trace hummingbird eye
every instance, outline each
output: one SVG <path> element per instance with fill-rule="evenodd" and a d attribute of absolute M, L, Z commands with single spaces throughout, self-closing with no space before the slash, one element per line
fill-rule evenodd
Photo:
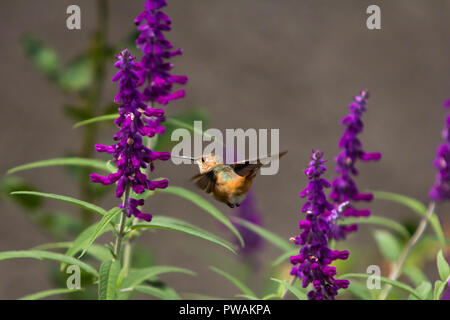
<path fill-rule="evenodd" d="M 206 161 L 204 157 L 201 158 L 202 162 L 205 162 Z"/>

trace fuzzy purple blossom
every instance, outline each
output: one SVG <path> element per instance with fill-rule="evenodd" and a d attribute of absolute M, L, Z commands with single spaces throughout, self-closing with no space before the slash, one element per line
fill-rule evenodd
<path fill-rule="evenodd" d="M 290 256 L 290 261 L 294 265 L 291 271 L 291 275 L 302 279 L 302 285 L 305 289 L 309 284 L 313 284 L 313 289 L 308 292 L 308 299 L 313 300 L 330 300 L 335 299 L 339 289 L 347 288 L 349 284 L 349 280 L 340 280 L 333 278 L 336 274 L 336 267 L 330 265 L 335 260 L 340 259 L 344 260 L 348 258 L 349 252 L 329 249 L 328 244 L 331 234 L 329 217 L 332 213 L 333 205 L 327 201 L 324 189 L 330 187 L 330 183 L 320 176 L 326 171 L 325 160 L 322 159 L 323 153 L 319 151 L 314 151 L 309 166 L 305 171 L 305 175 L 307 175 L 309 180 L 306 188 L 300 193 L 300 197 L 309 199 L 302 208 L 302 212 L 306 212 L 306 220 L 299 221 L 299 229 L 302 230 L 301 234 L 292 239 L 296 245 L 302 246 L 298 255 Z"/>
<path fill-rule="evenodd" d="M 448 115 L 445 123 L 445 127 L 442 133 L 442 137 L 444 141 L 440 144 L 438 148 L 436 157 L 434 161 L 434 165 L 437 171 L 435 183 L 429 193 L 430 199 L 438 202 L 450 199 L 450 115 Z M 444 108 L 450 108 L 450 99 L 444 103 Z"/>
<path fill-rule="evenodd" d="M 92 182 L 108 185 L 117 183 L 116 196 L 120 198 L 130 187 L 135 193 L 140 194 L 146 190 L 153 190 L 157 188 L 167 188 L 168 180 L 151 181 L 141 170 L 150 167 L 150 171 L 154 171 L 154 160 L 166 160 L 170 159 L 170 153 L 152 151 L 143 144 L 143 136 L 152 137 L 156 134 L 163 132 L 164 128 L 160 127 L 158 120 L 164 116 L 164 110 L 151 108 L 142 102 L 142 95 L 137 88 L 138 76 L 136 72 L 137 68 L 134 58 L 126 48 L 119 55 L 115 65 L 119 70 L 112 79 L 119 82 L 119 90 L 114 101 L 119 104 L 119 117 L 114 121 L 119 130 L 112 138 L 118 143 L 111 145 L 96 144 L 97 152 L 105 152 L 113 156 L 112 162 L 117 165 L 117 172 L 104 176 L 93 173 L 89 176 Z M 129 198 L 120 208 L 125 209 L 128 217 L 132 216 L 148 221 L 152 218 L 151 214 L 143 213 L 137 207 L 144 205 L 144 200 Z"/>
<path fill-rule="evenodd" d="M 160 9 L 168 5 L 166 0 L 147 0 L 145 3 L 145 10 L 138 15 L 135 20 L 135 24 L 138 25 L 139 36 L 136 42 L 139 49 L 143 52 L 143 56 L 140 62 L 138 71 L 139 79 L 138 86 L 144 85 L 143 94 L 143 101 L 149 101 L 152 106 L 156 102 L 165 106 L 168 102 L 185 97 L 185 90 L 172 91 L 174 84 L 184 85 L 188 79 L 186 76 L 172 75 L 170 72 L 174 65 L 166 60 L 183 53 L 181 49 L 173 49 L 172 43 L 165 38 L 164 32 L 171 30 L 171 19 L 163 12 Z"/>
<path fill-rule="evenodd" d="M 334 201 L 336 207 L 345 202 L 350 201 L 350 205 L 339 215 L 331 217 L 335 224 L 333 227 L 333 237 L 337 240 L 345 238 L 347 234 L 357 230 L 356 224 L 346 226 L 336 225 L 338 219 L 349 216 L 358 217 L 362 216 L 366 217 L 370 215 L 370 209 L 356 209 L 351 203 L 361 201 L 371 201 L 374 196 L 370 193 L 360 193 L 354 180 L 353 177 L 358 175 L 358 171 L 355 166 L 358 159 L 364 162 L 373 161 L 377 161 L 381 159 L 381 152 L 368 153 L 364 151 L 361 141 L 358 139 L 358 135 L 363 131 L 364 125 L 361 118 L 366 109 L 366 103 L 370 93 L 366 90 L 362 90 L 359 95 L 355 96 L 351 104 L 349 105 L 350 113 L 342 119 L 342 123 L 345 127 L 344 133 L 338 145 L 341 150 L 335 160 L 337 165 L 336 170 L 338 176 L 333 180 L 330 194 L 330 198 Z"/>

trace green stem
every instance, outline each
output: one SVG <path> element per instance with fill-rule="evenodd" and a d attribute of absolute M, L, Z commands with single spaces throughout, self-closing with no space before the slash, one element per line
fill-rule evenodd
<path fill-rule="evenodd" d="M 287 287 L 280 298 L 280 300 L 283 300 L 286 296 L 289 290 Z M 295 282 L 297 278 L 295 275 L 290 281 L 289 285 L 291 286 L 294 285 Z"/>
<path fill-rule="evenodd" d="M 127 276 L 131 265 L 132 253 L 132 241 L 131 237 L 127 237 L 125 241 L 124 252 L 124 258 L 123 262 L 124 276 Z M 138 219 L 134 217 L 132 225 L 133 224 L 134 225 L 137 223 Z"/>
<path fill-rule="evenodd" d="M 90 52 L 93 62 L 93 80 L 92 85 L 88 92 L 85 107 L 88 113 L 94 116 L 97 114 L 99 105 L 101 101 L 105 74 L 106 62 L 107 36 L 108 27 L 109 7 L 108 0 L 97 0 L 97 13 L 98 25 L 91 45 Z M 81 148 L 80 156 L 84 158 L 89 158 L 92 156 L 97 133 L 97 128 L 94 124 L 93 126 L 88 126 L 84 129 Z M 90 189 L 90 182 L 88 177 L 90 172 L 88 169 L 82 169 L 82 181 L 80 187 L 80 198 L 92 203 L 94 197 Z M 92 215 L 82 209 L 82 220 L 87 224 L 90 222 Z"/>
<path fill-rule="evenodd" d="M 124 208 L 121 215 L 119 226 L 119 228 L 117 232 L 115 245 L 114 248 L 114 255 L 115 259 L 120 261 L 120 256 L 125 225 L 127 217 L 127 211 L 128 203 L 130 192 L 130 184 L 128 183 L 126 187 L 123 199 L 123 203 L 122 203 Z"/>
<path fill-rule="evenodd" d="M 420 222 L 415 232 L 409 240 L 402 253 L 398 260 L 394 264 L 388 277 L 391 280 L 397 280 L 401 273 L 402 268 L 406 261 L 409 254 L 415 245 L 423 234 L 427 226 L 428 222 L 432 216 L 434 212 L 435 206 L 435 202 L 431 202 L 428 207 L 427 211 L 425 215 Z M 385 300 L 387 297 L 392 287 L 391 285 L 386 285 L 382 292 L 380 294 L 378 298 L 380 300 Z"/>

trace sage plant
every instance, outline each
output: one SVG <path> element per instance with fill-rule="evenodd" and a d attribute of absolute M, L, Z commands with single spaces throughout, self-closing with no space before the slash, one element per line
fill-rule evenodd
<path fill-rule="evenodd" d="M 447 115 L 444 128 L 442 132 L 442 136 L 443 142 L 439 146 L 436 153 L 436 157 L 434 161 L 434 166 L 437 172 L 435 182 L 429 193 L 430 199 L 434 201 L 439 202 L 450 199 L 450 115 Z M 444 108 L 450 108 L 450 99 L 444 103 Z"/>
<path fill-rule="evenodd" d="M 438 146 L 434 162 L 434 166 L 437 170 L 435 182 L 429 192 L 429 197 L 430 201 L 428 206 L 414 233 L 408 241 L 399 257 L 395 262 L 388 276 L 390 280 L 396 280 L 401 274 L 402 268 L 414 246 L 418 243 L 425 231 L 429 221 L 432 219 L 435 209 L 437 203 L 450 199 L 450 169 L 449 165 L 450 155 L 450 115 L 447 115 L 444 128 L 441 135 L 443 142 Z M 438 270 L 442 279 L 435 282 L 435 297 L 438 301 L 441 295 L 444 300 L 447 294 L 444 290 L 450 282 L 450 268 L 444 258 L 441 250 L 438 254 L 437 258 Z M 390 293 L 391 286 L 386 286 L 379 296 L 380 299 L 386 299 Z M 433 227 L 437 230 L 441 229 L 439 219 L 437 216 L 433 223 Z M 445 243 L 445 239 L 442 231 L 437 231 L 438 238 L 440 238 L 441 245 Z M 450 99 L 443 104 L 444 108 L 450 108 Z"/>
<path fill-rule="evenodd" d="M 336 225 L 339 219 L 350 216 L 355 217 L 366 217 L 370 215 L 370 209 L 356 209 L 351 202 L 366 201 L 372 201 L 373 197 L 372 193 L 361 193 L 358 189 L 353 177 L 359 175 L 355 165 L 358 160 L 365 162 L 380 160 L 381 156 L 380 152 L 369 153 L 364 150 L 358 135 L 363 131 L 364 125 L 362 118 L 363 113 L 367 110 L 366 105 L 370 93 L 365 89 L 355 96 L 349 106 L 350 113 L 343 118 L 341 122 L 345 127 L 344 132 L 340 140 L 338 145 L 341 150 L 336 159 L 336 171 L 338 175 L 332 182 L 330 197 L 338 208 L 343 202 L 349 202 L 344 211 L 340 214 L 333 215 L 330 220 L 334 223 L 332 237 L 337 240 L 344 239 L 348 233 L 358 230 L 356 224 L 346 226 L 342 225 Z"/>
<path fill-rule="evenodd" d="M 174 75 L 169 72 L 175 66 L 167 60 L 173 57 L 182 54 L 182 49 L 173 49 L 173 44 L 165 38 L 164 32 L 171 31 L 171 20 L 161 9 L 167 5 L 166 0 L 147 0 L 145 3 L 145 9 L 136 17 L 135 22 L 140 33 L 136 41 L 137 47 L 143 52 L 143 56 L 138 65 L 137 73 L 139 77 L 139 81 L 138 86 L 143 86 L 143 100 L 149 102 L 151 106 L 156 102 L 160 104 L 165 105 L 174 100 L 185 97 L 185 91 L 181 89 L 173 92 L 173 84 L 184 85 L 188 79 L 185 75 Z"/>
<path fill-rule="evenodd" d="M 119 142 L 113 145 L 105 145 L 99 144 L 95 145 L 97 152 L 105 152 L 113 156 L 113 161 L 117 166 L 117 171 L 106 176 L 102 176 L 94 173 L 90 175 L 91 181 L 105 185 L 117 183 L 116 192 L 116 197 L 120 198 L 124 195 L 123 203 L 119 206 L 128 218 L 132 215 L 139 219 L 151 221 L 153 215 L 146 213 L 142 213 L 138 207 L 144 205 L 144 200 L 130 197 L 130 188 L 137 194 L 141 194 L 146 190 L 152 190 L 166 188 L 168 184 L 168 179 L 152 181 L 140 170 L 149 167 L 153 172 L 155 160 L 166 160 L 170 159 L 170 153 L 153 151 L 143 144 L 143 136 L 152 137 L 161 131 L 158 120 L 144 123 L 143 116 L 159 119 L 164 116 L 164 110 L 152 108 L 143 103 L 141 94 L 137 87 L 139 77 L 136 72 L 137 66 L 131 53 L 126 48 L 119 55 L 115 66 L 120 70 L 113 76 L 113 81 L 119 81 L 119 90 L 115 98 L 115 103 L 122 103 L 119 107 L 119 117 L 114 121 L 119 130 L 114 136 L 114 140 Z"/>
<path fill-rule="evenodd" d="M 242 292 L 232 296 L 265 301 L 263 311 L 261 303 L 235 305 L 238 314 L 265 314 L 271 299 L 283 299 L 289 291 L 298 299 L 329 300 L 338 298 L 419 299 L 449 299 L 450 268 L 445 256 L 448 239 L 434 210 L 435 204 L 450 199 L 450 116 L 447 116 L 442 142 L 435 157 L 436 180 L 429 194 L 430 203 L 428 208 L 420 201 L 404 195 L 386 191 L 360 192 L 355 182 L 358 161 L 377 161 L 382 157 L 380 152 L 367 153 L 358 137 L 364 127 L 362 119 L 369 95 L 367 90 L 362 90 L 350 105 L 350 113 L 343 118 L 344 132 L 339 142 L 340 151 L 336 159 L 338 176 L 330 184 L 324 177 L 326 166 L 322 151 L 314 151 L 305 173 L 308 178 L 307 186 L 299 195 L 307 200 L 301 210 L 305 216 L 299 223 L 300 234 L 290 239 L 299 250 L 293 255 L 291 245 L 284 240 L 289 231 L 284 229 L 279 236 L 262 225 L 260 212 L 255 208 L 253 190 L 229 219 L 213 201 L 180 186 L 164 190 L 168 185 L 168 179 L 156 180 L 152 178 L 158 160 L 169 160 L 170 152 L 154 152 L 153 139 L 164 133 L 165 110 L 158 108 L 185 96 L 184 90 L 175 87 L 186 84 L 187 76 L 172 75 L 172 58 L 183 53 L 164 37 L 171 28 L 171 20 L 162 10 L 167 4 L 167 0 L 146 0 L 144 10 L 134 19 L 140 35 L 132 39 L 143 54 L 139 62 L 124 45 L 113 47 L 107 43 L 108 0 L 98 0 L 99 26 L 88 51 L 78 56 L 64 68 L 59 67 L 57 56 L 32 37 L 25 41 L 29 58 L 63 91 L 76 93 L 80 100 L 78 106 L 65 109 L 80 121 L 75 127 L 92 125 L 102 121 L 113 121 L 117 128 L 112 145 L 96 144 L 95 149 L 111 156 L 107 161 L 91 158 L 97 129 L 87 126 L 82 143 L 81 157 L 47 159 L 15 167 L 8 174 L 45 167 L 64 166 L 86 170 L 102 170 L 109 174 L 92 173 L 82 187 L 81 198 L 38 191 L 13 179 L 8 182 L 15 189 L 4 192 L 23 199 L 30 214 L 64 235 L 64 241 L 53 242 L 27 249 L 16 248 L 0 253 L 0 261 L 19 258 L 44 259 L 58 263 L 51 275 L 58 273 L 63 281 L 54 282 L 56 286 L 21 298 L 36 299 L 67 293 L 77 299 L 81 290 L 85 292 L 84 298 L 127 299 L 135 292 L 162 299 L 175 300 L 188 297 L 188 293 L 179 293 L 174 279 L 166 281 L 160 275 L 169 273 L 196 274 L 180 265 L 190 262 L 175 253 L 180 241 L 166 241 L 158 248 L 172 254 L 178 266 L 162 265 L 151 256 L 148 243 L 135 244 L 135 239 L 147 230 L 154 232 L 158 229 L 189 236 L 216 246 L 205 250 L 189 247 L 195 243 L 183 242 L 182 249 L 193 255 L 200 253 L 213 272 L 229 281 Z M 356 229 L 358 225 L 343 226 L 340 222 L 347 217 L 367 217 L 371 212 L 367 209 L 357 209 L 355 203 L 374 199 L 394 202 L 422 215 L 415 232 L 389 217 L 390 209 L 382 216 L 374 215 L 363 222 L 384 230 L 374 230 L 375 240 L 384 259 L 379 263 L 370 261 L 348 261 L 349 251 L 335 250 L 332 244 Z M 166 214 L 152 217 L 153 210 L 143 210 L 146 199 L 154 193 L 149 191 L 157 191 L 182 202 L 189 201 L 193 206 L 225 226 L 224 231 L 236 236 L 240 242 L 228 241 L 208 228 L 208 219 L 201 220 L 205 226 L 200 227 L 178 217 L 171 217 L 170 207 L 159 207 Z M 69 240 L 67 216 L 62 212 L 42 216 L 38 204 L 32 202 L 33 196 L 80 207 L 89 214 L 100 215 L 96 223 L 76 231 L 77 236 Z M 118 70 L 112 79 L 119 84 L 115 103 L 100 110 L 103 79 L 106 73 L 107 59 L 114 59 L 112 52 L 119 52 L 115 66 Z M 263 240 L 282 250 L 280 258 L 254 261 L 221 256 L 220 248 L 243 258 L 262 249 Z M 112 207 L 104 208 L 93 202 L 96 194 L 107 194 L 108 190 L 90 182 L 114 186 L 117 199 Z M 196 314 L 191 304 L 165 309 L 168 319 Z M 286 219 L 283 198 L 287 193 L 274 186 L 271 190 L 280 219 Z M 421 272 L 432 250 L 438 251 L 436 257 L 437 273 Z M 371 255 L 366 247 L 352 245 L 352 256 Z M 262 272 L 254 289 L 250 280 L 259 266 L 272 273 Z M 108 234 L 116 239 L 113 246 L 105 245 L 98 237 Z M 369 271 L 390 263 L 389 271 L 380 270 L 383 277 Z M 178 118 L 170 123 L 173 127 L 190 128 Z M 424 238 L 429 220 L 435 236 Z M 286 262 L 290 255 L 290 274 L 282 267 L 274 269 Z M 230 112 L 239 113 L 239 108 L 230 104 Z M 251 276 L 244 280 L 242 271 L 248 270 Z M 340 271 L 347 269 L 348 273 L 337 276 L 337 266 Z M 16 145 L 24 145 L 18 137 L 13 137 Z M 422 240 L 421 250 L 412 250 Z M 73 185 L 75 181 L 72 177 L 66 184 Z M 203 281 L 207 278 L 200 273 L 198 279 Z M 277 287 L 268 285 L 273 281 L 279 283 Z M 285 280 L 286 276 L 292 278 L 289 285 Z M 206 298 L 203 293 L 191 295 Z M 331 187 L 329 199 L 325 191 Z M 20 226 L 12 226 L 13 230 L 20 230 Z M 397 290 L 390 295 L 391 286 Z M 450 108 L 450 100 L 443 107 Z M 377 289 L 377 282 L 385 287 Z M 230 271 L 221 270 L 229 267 L 234 269 Z M 220 178 L 213 183 L 221 184 Z M 408 260 L 408 269 L 403 267 Z M 247 268 L 240 267 L 247 262 Z"/>
<path fill-rule="evenodd" d="M 339 289 L 347 288 L 349 284 L 349 280 L 335 279 L 336 271 L 336 267 L 330 264 L 337 259 L 348 259 L 349 251 L 331 250 L 328 245 L 331 235 L 331 231 L 329 219 L 331 212 L 334 208 L 332 204 L 328 202 L 323 189 L 330 187 L 330 183 L 325 179 L 321 177 L 326 170 L 325 163 L 322 151 L 313 151 L 310 163 L 305 173 L 309 180 L 306 188 L 300 193 L 300 197 L 309 200 L 302 206 L 302 212 L 306 212 L 306 219 L 299 222 L 299 229 L 302 230 L 301 234 L 292 239 L 295 244 L 302 246 L 298 255 L 290 256 L 290 261 L 294 265 L 291 270 L 291 275 L 302 279 L 302 287 L 305 288 L 312 283 L 313 289 L 308 292 L 308 299 L 313 300 L 331 300 L 335 299 Z"/>

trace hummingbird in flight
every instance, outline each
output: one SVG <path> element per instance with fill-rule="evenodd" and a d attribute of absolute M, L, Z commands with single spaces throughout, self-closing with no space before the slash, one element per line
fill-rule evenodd
<path fill-rule="evenodd" d="M 288 152 L 284 151 L 277 155 L 254 160 L 245 160 L 229 164 L 225 164 L 222 158 L 216 154 L 203 155 L 197 158 L 178 156 L 176 157 L 189 159 L 198 165 L 200 173 L 191 178 L 199 188 L 212 195 L 217 200 L 226 204 L 231 208 L 238 207 L 245 198 L 250 188 L 257 173 L 262 166 L 280 158 Z"/>

